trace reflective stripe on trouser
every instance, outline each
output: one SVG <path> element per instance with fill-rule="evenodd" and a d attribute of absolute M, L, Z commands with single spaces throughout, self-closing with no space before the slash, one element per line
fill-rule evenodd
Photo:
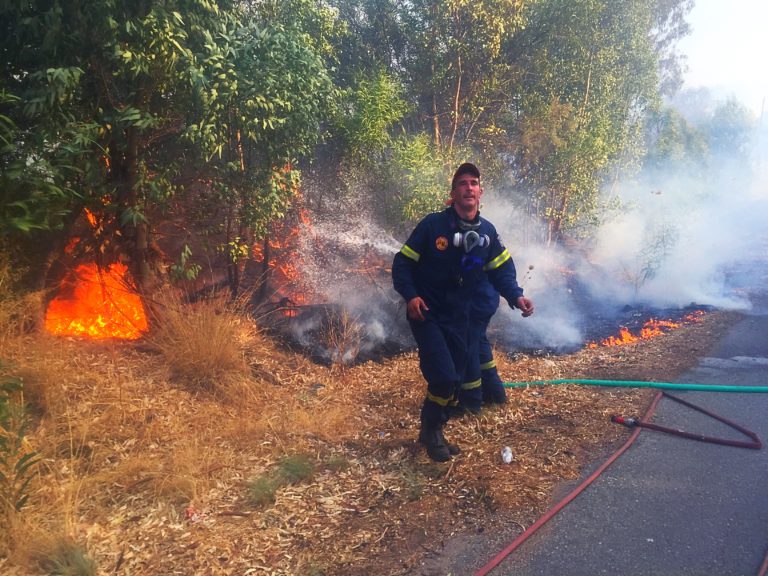
<path fill-rule="evenodd" d="M 478 336 L 478 353 L 481 371 L 482 387 L 482 393 L 484 396 L 493 395 L 504 395 L 505 393 L 502 380 L 499 376 L 493 356 L 492 346 L 487 337 L 487 330 L 490 320 L 481 323 L 480 332 Z"/>
<path fill-rule="evenodd" d="M 459 405 L 473 411 L 476 411 L 480 409 L 482 404 L 482 393 L 481 378 L 470 382 L 466 382 L 462 384 L 458 395 Z"/>
<path fill-rule="evenodd" d="M 418 347 L 420 370 L 427 383 L 427 392 L 421 411 L 421 421 L 427 426 L 440 426 L 448 419 L 447 405 L 455 398 L 459 384 L 466 367 L 467 357 L 467 330 L 465 324 L 447 324 L 439 325 L 428 317 L 422 322 L 408 320 Z"/>
<path fill-rule="evenodd" d="M 458 395 L 458 404 L 471 410 L 480 410 L 482 403 L 482 394 L 479 349 L 480 336 L 487 326 L 487 322 L 476 323 L 476 322 L 470 326 L 468 333 L 467 360 L 467 365 Z"/>

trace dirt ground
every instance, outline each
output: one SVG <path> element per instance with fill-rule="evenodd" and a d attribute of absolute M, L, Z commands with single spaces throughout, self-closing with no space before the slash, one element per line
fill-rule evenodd
<path fill-rule="evenodd" d="M 547 510 L 568 483 L 578 478 L 584 466 L 603 457 L 627 439 L 628 429 L 610 423 L 610 415 L 640 416 L 656 392 L 650 389 L 564 385 L 530 386 L 508 390 L 508 403 L 447 424 L 446 436 L 461 447 L 463 453 L 444 465 L 431 462 L 416 441 L 419 407 L 425 390 L 415 353 L 345 369 L 321 367 L 277 347 L 266 346 L 251 362 L 258 391 L 236 403 L 201 397 L 158 377 L 158 361 L 137 347 L 83 348 L 82 343 L 64 342 L 58 354 L 69 358 L 66 370 L 78 370 L 61 392 L 74 401 L 69 414 L 70 438 L 81 439 L 77 462 L 61 463 L 56 457 L 65 447 L 47 447 L 45 464 L 29 514 L 35 517 L 78 469 L 77 506 L 69 509 L 70 533 L 85 543 L 101 574 L 140 575 L 172 574 L 373 575 L 445 575 L 466 546 L 481 546 L 491 557 Z M 694 364 L 738 318 L 736 313 L 712 312 L 661 336 L 621 346 L 588 348 L 567 356 L 497 356 L 500 374 L 507 383 L 569 378 L 672 382 Z M 280 486 L 269 500 L 254 504 L 253 488 L 288 456 L 302 454 L 312 463 L 312 473 Z M 30 554 L 13 553 L 0 559 L 0 573 L 29 574 Z M 42 446 L 52 431 L 42 426 L 29 438 Z M 505 465 L 499 453 L 504 445 L 513 448 L 514 462 Z M 97 377 L 119 381 L 112 387 L 93 385 Z M 14 360 L 24 367 L 23 351 Z"/>

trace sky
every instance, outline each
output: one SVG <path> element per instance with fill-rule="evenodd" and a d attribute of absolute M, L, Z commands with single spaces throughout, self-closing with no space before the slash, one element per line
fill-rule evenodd
<path fill-rule="evenodd" d="M 765 114 L 768 114 L 768 10 L 768 0 L 697 0 L 688 18 L 693 32 L 679 43 L 679 51 L 687 56 L 688 71 L 683 88 L 708 87 L 725 96 L 734 95 L 760 118 L 765 99 Z"/>

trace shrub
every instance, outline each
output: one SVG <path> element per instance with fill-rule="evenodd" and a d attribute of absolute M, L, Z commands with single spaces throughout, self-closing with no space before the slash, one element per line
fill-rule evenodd
<path fill-rule="evenodd" d="M 52 549 L 40 554 L 38 558 L 38 565 L 48 574 L 52 576 L 95 576 L 97 573 L 97 567 L 95 561 L 88 555 L 87 551 L 77 544 L 67 539 L 57 542 Z"/>
<path fill-rule="evenodd" d="M 220 297 L 193 303 L 184 302 L 175 292 L 166 291 L 161 293 L 161 300 L 154 305 L 153 331 L 148 338 L 149 345 L 165 357 L 174 378 L 193 390 L 201 390 L 212 392 L 222 391 L 231 380 L 248 376 L 248 368 L 244 358 L 243 347 L 254 333 L 253 326 L 243 313 L 242 304 Z"/>

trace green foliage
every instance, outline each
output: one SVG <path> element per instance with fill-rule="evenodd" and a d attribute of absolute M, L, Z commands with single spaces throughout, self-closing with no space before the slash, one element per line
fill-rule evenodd
<path fill-rule="evenodd" d="M 89 133 L 88 127 L 82 126 L 80 130 L 67 132 L 68 141 L 57 147 L 46 145 L 41 135 L 32 133 L 19 127 L 17 121 L 23 105 L 20 98 L 2 90 L 0 97 L 0 167 L 0 238 L 20 233 L 28 233 L 38 230 L 46 230 L 60 226 L 67 211 L 67 203 L 80 195 L 70 186 L 70 179 L 77 176 L 78 170 L 72 165 L 84 144 L 83 135 Z"/>
<path fill-rule="evenodd" d="M 682 1 L 658 5 L 650 0 L 642 2 L 618 1 L 566 2 L 562 0 L 543 0 L 530 5 L 526 29 L 515 41 L 522 65 L 532 78 L 523 91 L 517 121 L 509 130 L 518 134 L 523 146 L 518 148 L 514 157 L 521 184 L 535 200 L 532 205 L 537 215 L 547 223 L 547 242 L 560 242 L 564 236 L 580 233 L 600 220 L 600 191 L 607 178 L 620 171 L 636 170 L 643 152 L 642 128 L 645 111 L 654 109 L 658 101 L 660 82 L 658 72 L 662 38 L 673 37 L 682 30 L 672 16 L 686 11 Z M 530 147 L 524 144 L 532 140 L 537 145 Z"/>
<path fill-rule="evenodd" d="M 369 153 L 379 153 L 391 143 L 390 131 L 393 125 L 400 121 L 407 111 L 402 87 L 395 78 L 382 70 L 358 81 L 355 87 L 347 92 L 346 107 L 343 126 L 349 146 L 348 155 L 361 161 Z"/>
<path fill-rule="evenodd" d="M 306 480 L 310 478 L 314 471 L 314 466 L 310 458 L 305 454 L 299 454 L 291 456 L 285 457 L 278 462 L 277 476 L 283 484 L 291 484 Z"/>
<path fill-rule="evenodd" d="M 314 472 L 314 466 L 310 458 L 303 453 L 282 458 L 274 469 L 249 481 L 247 488 L 247 499 L 252 506 L 265 506 L 275 502 L 275 493 L 283 486 L 308 480 Z"/>
<path fill-rule="evenodd" d="M 39 559 L 40 566 L 49 576 L 96 576 L 98 571 L 96 562 L 91 558 L 83 547 L 75 543 L 68 540 L 63 540 L 57 544 L 55 548 L 51 550 L 43 557 Z"/>
<path fill-rule="evenodd" d="M 414 137 L 401 137 L 394 142 L 390 171 L 390 177 L 396 191 L 394 210 L 397 220 L 404 219 L 409 222 L 417 221 L 425 215 L 445 207 L 444 201 L 449 198 L 450 186 L 450 171 L 446 168 L 442 158 L 427 136 L 422 134 Z"/>
<path fill-rule="evenodd" d="M 28 489 L 35 466 L 39 460 L 37 452 L 29 450 L 25 443 L 27 417 L 21 397 L 23 385 L 20 379 L 9 374 L 0 361 L 0 511 L 3 516 L 10 510 L 20 511 L 29 499 Z"/>
<path fill-rule="evenodd" d="M 403 51 L 403 58 L 408 64 L 409 90 L 418 106 L 414 111 L 415 122 L 429 121 L 424 128 L 432 134 L 435 145 L 451 156 L 456 146 L 470 146 L 475 134 L 486 135 L 498 132 L 497 120 L 508 108 L 510 99 L 519 85 L 520 75 L 514 63 L 514 56 L 504 51 L 510 42 L 525 25 L 525 19 L 522 9 L 524 3 L 518 0 L 452 0 L 448 2 L 433 0 L 419 0 L 408 5 L 402 18 L 408 44 Z M 504 136 L 497 136 L 497 141 L 502 141 Z"/>
<path fill-rule="evenodd" d="M 654 0 L 588 1 L 546 0 L 519 2 L 514 0 L 450 1 L 420 0 L 405 4 L 386 0 L 334 1 L 341 19 L 349 23 L 339 51 L 340 69 L 335 76 L 352 87 L 360 69 L 385 70 L 389 77 L 399 79 L 410 106 L 401 123 L 407 132 L 387 147 L 393 166 L 387 175 L 388 186 L 381 187 L 382 177 L 373 174 L 368 181 L 379 190 L 385 205 L 394 191 L 398 196 L 388 215 L 409 219 L 438 207 L 445 186 L 438 176 L 453 159 L 471 157 L 486 167 L 485 185 L 514 181 L 515 189 L 502 192 L 525 197 L 532 214 L 547 223 L 547 241 L 558 242 L 566 235 L 585 234 L 601 218 L 603 205 L 599 194 L 606 181 L 622 171 L 636 171 L 643 153 L 643 114 L 657 105 L 660 90 L 674 86 L 679 69 L 673 43 L 688 31 L 685 17 L 692 5 L 691 0 L 673 0 L 661 3 Z M 369 162 L 369 171 L 386 171 L 374 162 Z M 433 149 L 427 152 L 420 139 L 428 140 Z"/>
<path fill-rule="evenodd" d="M 721 155 L 735 157 L 744 156 L 748 148 L 756 121 L 747 107 L 735 99 L 728 99 L 716 108 L 711 118 L 704 127 L 706 131 L 712 152 Z"/>
<path fill-rule="evenodd" d="M 185 244 L 181 252 L 179 261 L 170 266 L 169 271 L 172 280 L 176 281 L 187 280 L 194 280 L 198 275 L 202 268 L 199 264 L 193 263 L 191 262 L 192 252 L 189 246 Z"/>
<path fill-rule="evenodd" d="M 3 168 L 0 201 L 0 234 L 70 225 L 84 208 L 105 216 L 99 251 L 130 252 L 138 274 L 145 275 L 146 243 L 161 211 L 173 209 L 172 198 L 190 182 L 204 182 L 230 206 L 231 229 L 264 229 L 285 210 L 296 187 L 273 185 L 273 173 L 313 149 L 334 91 L 320 53 L 329 50 L 327 39 L 309 34 L 331 34 L 332 13 L 308 1 L 294 0 L 291 7 L 302 10 L 291 21 L 283 4 L 233 2 L 96 0 L 62 9 L 59 4 L 40 1 L 0 4 L 3 36 L 0 51 L 9 65 L 0 76 L 0 87 L 4 92 L 0 122 Z"/>
<path fill-rule="evenodd" d="M 176 216 L 178 194 L 187 193 L 200 204 L 216 205 L 195 228 L 227 236 L 209 244 L 230 244 L 237 237 L 249 244 L 266 234 L 271 222 L 286 213 L 299 190 L 301 167 L 325 140 L 321 163 L 355 172 L 340 181 L 368 186 L 385 217 L 411 221 L 441 206 L 451 165 L 470 157 L 484 166 L 485 183 L 515 181 L 515 195 L 524 196 L 531 213 L 547 224 L 549 242 L 585 231 L 601 217 L 600 188 L 622 170 L 634 170 L 643 154 L 642 120 L 680 75 L 673 44 L 685 33 L 692 0 L 533 0 L 417 0 L 405 3 L 394 0 L 268 0 L 252 2 L 181 0 L 98 0 L 70 5 L 36 0 L 0 4 L 0 50 L 7 65 L 0 75 L 0 236 L 37 234 L 46 229 L 69 229 L 84 209 L 98 214 L 101 224 L 95 249 L 105 257 L 129 251 L 137 271 L 144 275 L 146 248 L 161 215 Z M 712 149 L 745 146 L 737 115 L 724 110 L 716 119 L 735 130 L 710 130 Z M 659 137 L 659 157 L 679 155 L 684 133 L 669 133 L 670 140 Z M 694 154 L 698 145 L 692 140 L 684 145 Z M 339 178 L 329 170 L 318 176 Z"/>
<path fill-rule="evenodd" d="M 279 487 L 271 476 L 259 476 L 249 481 L 247 488 L 247 500 L 252 506 L 259 507 L 267 506 L 275 502 L 276 492 Z"/>
<path fill-rule="evenodd" d="M 709 155 L 709 148 L 704 133 L 691 124 L 678 112 L 670 107 L 650 113 L 647 121 L 646 146 L 648 151 L 644 159 L 643 166 L 645 170 L 682 170 L 701 169 L 706 167 Z"/>
<path fill-rule="evenodd" d="M 640 259 L 641 271 L 637 288 L 647 281 L 655 277 L 656 273 L 661 267 L 678 242 L 680 234 L 678 228 L 675 224 L 667 222 L 657 222 L 646 232 L 644 240 L 644 245 L 639 256 Z"/>

